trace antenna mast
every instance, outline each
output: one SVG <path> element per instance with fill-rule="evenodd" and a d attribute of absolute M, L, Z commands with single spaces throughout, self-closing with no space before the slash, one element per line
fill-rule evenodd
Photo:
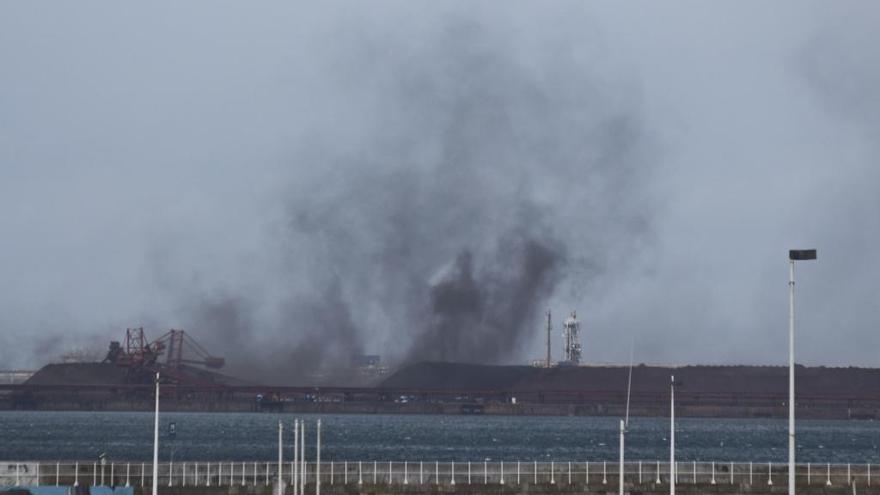
<path fill-rule="evenodd" d="M 546 315 L 547 320 L 546 331 L 546 367 L 549 368 L 551 367 L 551 312 L 548 308 Z"/>

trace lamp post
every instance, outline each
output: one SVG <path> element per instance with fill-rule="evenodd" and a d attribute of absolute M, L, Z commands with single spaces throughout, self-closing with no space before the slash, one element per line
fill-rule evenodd
<path fill-rule="evenodd" d="M 160 374 L 157 372 L 155 376 L 155 407 L 154 430 L 153 468 L 152 479 L 152 495 L 157 495 L 158 491 L 158 460 L 159 438 L 159 398 Z"/>
<path fill-rule="evenodd" d="M 794 273 L 795 261 L 817 260 L 817 253 L 815 249 L 808 250 L 789 250 L 790 273 L 789 286 L 789 300 L 790 304 L 789 313 L 789 453 L 788 476 L 788 491 L 789 495 L 795 495 L 795 452 L 796 448 L 795 435 L 795 378 L 794 355 Z"/>
<path fill-rule="evenodd" d="M 283 479 L 283 424 L 280 419 L 278 422 L 278 450 L 277 473 L 277 495 L 283 495 L 284 488 Z"/>
<path fill-rule="evenodd" d="M 670 382 L 670 464 L 669 472 L 670 478 L 670 495 L 675 495 L 675 483 L 676 479 L 675 458 L 675 416 L 674 393 L 674 389 L 675 383 L 674 376 L 672 376 Z"/>

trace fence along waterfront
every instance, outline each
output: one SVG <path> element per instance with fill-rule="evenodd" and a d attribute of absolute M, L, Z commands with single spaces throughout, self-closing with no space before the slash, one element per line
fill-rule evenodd
<path fill-rule="evenodd" d="M 417 485 L 494 484 L 511 485 L 544 484 L 617 485 L 618 461 L 555 461 L 551 462 L 517 461 L 494 462 L 482 461 L 437 462 L 433 461 L 371 461 L 331 461 L 318 463 L 310 462 L 304 464 L 305 483 L 314 485 L 319 475 L 321 485 L 348 484 L 408 484 Z M 151 486 L 152 463 L 75 461 L 53 462 L 3 461 L 0 465 L 0 486 Z M 190 462 L 159 463 L 159 486 L 267 486 L 275 484 L 278 472 L 277 461 Z M 750 462 L 705 462 L 683 461 L 676 463 L 676 483 L 680 485 L 785 485 L 789 467 L 784 463 Z M 795 473 L 798 485 L 835 486 L 870 486 L 877 483 L 875 464 L 806 463 L 797 465 Z M 669 462 L 645 461 L 625 462 L 624 479 L 630 485 L 664 485 L 669 483 Z M 293 462 L 284 462 L 282 483 L 290 487 L 294 481 Z"/>

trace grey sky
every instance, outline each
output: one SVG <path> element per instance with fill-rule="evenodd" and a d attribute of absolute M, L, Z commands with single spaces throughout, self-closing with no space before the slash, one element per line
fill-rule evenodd
<path fill-rule="evenodd" d="M 634 336 L 637 360 L 655 363 L 784 363 L 787 321 L 787 248 L 816 247 L 819 261 L 798 266 L 799 361 L 810 364 L 880 365 L 880 261 L 871 255 L 880 241 L 880 38 L 880 6 L 872 2 L 796 2 L 707 3 L 521 2 L 223 3 L 148 4 L 4 2 L 0 12 L 0 367 L 35 367 L 74 346 L 104 346 L 130 326 L 146 326 L 153 336 L 181 325 L 216 350 L 300 360 L 326 337 L 334 349 L 419 358 L 418 336 L 464 320 L 476 333 L 516 325 L 498 315 L 516 307 L 519 247 L 537 238 L 561 256 L 528 307 L 515 339 L 493 362 L 521 362 L 541 355 L 541 312 L 549 305 L 558 321 L 573 308 L 584 319 L 585 359 L 594 362 L 624 361 Z M 454 277 L 455 259 L 471 252 L 487 306 L 478 315 L 428 323 L 430 288 Z M 316 353 L 320 360 L 346 359 L 343 351 Z"/>

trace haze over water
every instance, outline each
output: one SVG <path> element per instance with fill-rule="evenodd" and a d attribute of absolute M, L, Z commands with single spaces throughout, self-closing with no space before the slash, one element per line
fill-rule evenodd
<path fill-rule="evenodd" d="M 564 417 L 323 415 L 322 461 L 534 461 L 616 461 L 618 418 Z M 0 460 L 94 460 L 104 451 L 110 461 L 150 461 L 152 454 L 152 413 L 57 412 L 0 412 Z M 162 413 L 161 462 L 169 460 L 173 448 L 175 461 L 271 461 L 277 457 L 277 420 L 290 426 L 295 416 L 308 420 L 307 458 L 314 459 L 314 424 L 319 416 L 233 413 Z M 754 419 L 684 419 L 677 420 L 676 455 L 682 461 L 786 462 L 786 420 Z M 798 421 L 798 462 L 879 463 L 880 423 L 872 421 Z M 632 418 L 627 441 L 627 460 L 668 460 L 668 418 Z M 176 422 L 177 435 L 174 441 L 166 440 L 168 422 Z M 288 430 L 285 443 L 292 444 L 292 433 Z"/>

